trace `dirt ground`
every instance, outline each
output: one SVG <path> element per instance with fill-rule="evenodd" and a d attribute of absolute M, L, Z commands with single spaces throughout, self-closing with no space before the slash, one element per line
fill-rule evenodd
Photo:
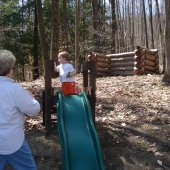
<path fill-rule="evenodd" d="M 97 100 L 96 105 L 96 129 L 100 141 L 105 167 L 106 170 L 170 170 L 170 92 L 169 84 L 162 85 L 161 81 L 162 79 L 162 75 L 144 75 L 146 76 L 111 77 L 97 78 L 96 83 L 97 88 L 96 93 Z M 62 170 L 61 147 L 57 131 L 53 132 L 48 138 L 45 138 L 44 133 L 44 128 L 42 125 L 42 112 L 35 117 L 31 118 L 26 117 L 25 128 L 26 138 L 31 148 L 37 166 L 37 170 Z M 30 89 L 34 92 L 35 96 L 40 102 L 42 105 L 42 96 L 41 94 L 44 87 L 43 79 L 32 82 L 23 82 L 21 83 L 25 88 Z M 58 79 L 53 79 L 52 84 L 57 90 L 61 87 Z M 80 88 L 82 85 L 82 76 L 77 74 L 76 81 Z M 13 170 L 8 164 L 4 170 Z"/>

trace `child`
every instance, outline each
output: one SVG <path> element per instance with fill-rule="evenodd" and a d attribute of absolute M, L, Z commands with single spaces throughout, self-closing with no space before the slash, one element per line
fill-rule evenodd
<path fill-rule="evenodd" d="M 64 51 L 58 54 L 58 59 L 60 64 L 57 67 L 55 61 L 54 63 L 54 71 L 59 72 L 60 81 L 62 84 L 62 88 L 64 96 L 65 95 L 72 95 L 76 94 L 76 90 L 75 83 L 74 79 L 75 71 L 73 67 L 69 62 L 70 56 L 68 52 Z"/>

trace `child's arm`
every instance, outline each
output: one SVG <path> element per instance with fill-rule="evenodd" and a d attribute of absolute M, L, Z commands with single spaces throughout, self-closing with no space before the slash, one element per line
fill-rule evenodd
<path fill-rule="evenodd" d="M 70 77 L 73 77 L 75 75 L 75 71 L 74 71 L 70 73 Z"/>
<path fill-rule="evenodd" d="M 66 77 L 73 77 L 75 75 L 75 71 L 67 73 Z"/>
<path fill-rule="evenodd" d="M 57 72 L 56 63 L 54 60 L 54 71 Z"/>

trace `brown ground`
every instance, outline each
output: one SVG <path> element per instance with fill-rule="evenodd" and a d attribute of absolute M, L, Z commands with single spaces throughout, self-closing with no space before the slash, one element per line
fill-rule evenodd
<path fill-rule="evenodd" d="M 146 75 L 144 76 L 113 77 L 97 78 L 97 88 L 96 95 L 97 99 L 96 106 L 96 128 L 99 138 L 106 170 L 170 170 L 170 92 L 169 85 L 161 85 L 162 75 Z M 42 113 L 33 118 L 26 117 L 25 127 L 26 137 L 31 148 L 37 165 L 37 170 L 61 170 L 62 165 L 61 154 L 61 149 L 59 139 L 56 131 L 47 138 L 44 137 L 44 127 L 41 125 L 42 121 Z M 43 79 L 32 82 L 23 82 L 20 84 L 29 89 L 30 89 L 34 92 L 35 96 L 40 102 L 42 105 L 42 91 L 44 88 L 44 83 Z M 60 84 L 57 79 L 53 79 L 52 83 L 56 90 L 60 89 Z M 76 80 L 80 88 L 82 86 L 82 76 L 77 74 Z M 11 169 L 8 164 L 6 170 Z"/>

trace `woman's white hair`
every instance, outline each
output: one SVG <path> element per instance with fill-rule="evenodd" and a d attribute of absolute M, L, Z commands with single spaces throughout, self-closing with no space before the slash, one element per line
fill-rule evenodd
<path fill-rule="evenodd" d="M 0 50 L 0 76 L 6 76 L 9 72 L 11 68 L 13 68 L 16 61 L 16 58 L 15 57 L 10 51 L 6 50 Z"/>

